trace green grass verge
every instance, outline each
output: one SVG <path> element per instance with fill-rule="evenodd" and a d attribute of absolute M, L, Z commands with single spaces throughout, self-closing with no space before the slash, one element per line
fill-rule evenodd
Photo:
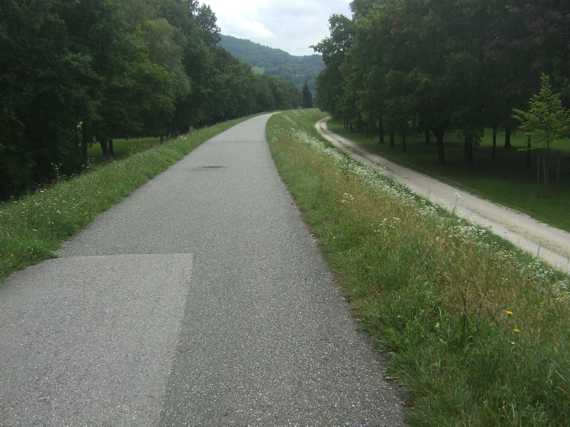
<path fill-rule="evenodd" d="M 568 278 L 525 256 L 507 243 L 423 201 L 377 173 L 358 164 L 329 147 L 316 136 L 312 126 L 323 114 L 314 110 L 309 112 L 292 112 L 274 116 L 269 123 L 268 136 L 272 152 L 281 175 L 318 239 L 330 265 L 344 289 L 362 326 L 389 355 L 390 372 L 412 393 L 408 418 L 411 425 L 424 426 L 556 426 L 567 425 L 570 415 L 570 302 Z"/>
<path fill-rule="evenodd" d="M 15 271 L 52 257 L 62 243 L 92 222 L 97 216 L 123 199 L 136 189 L 171 166 L 205 141 L 246 119 L 238 119 L 199 130 L 188 136 L 184 136 L 155 147 L 136 153 L 122 160 L 106 163 L 76 177 L 65 180 L 18 200 L 0 204 L 0 281 Z"/>
<path fill-rule="evenodd" d="M 476 167 L 472 169 L 465 166 L 463 148 L 459 135 L 450 134 L 447 138 L 446 144 L 447 166 L 438 165 L 435 144 L 427 145 L 422 136 L 413 136 L 409 138 L 407 154 L 403 152 L 399 136 L 396 147 L 392 149 L 388 143 L 379 144 L 377 136 L 348 132 L 339 122 L 333 121 L 329 123 L 330 130 L 352 140 L 367 149 L 401 165 L 417 170 L 485 198 L 526 213 L 541 221 L 570 232 L 570 217 L 567 210 L 570 205 L 570 156 L 566 156 L 561 184 L 551 186 L 547 189 L 536 183 L 535 169 L 526 169 L 526 140 L 523 134 L 514 134 L 512 139 L 513 150 L 506 150 L 499 144 L 497 160 L 492 162 L 491 151 L 491 131 L 487 131 L 481 145 L 476 152 Z M 557 149 L 570 151 L 570 141 L 557 142 Z"/>

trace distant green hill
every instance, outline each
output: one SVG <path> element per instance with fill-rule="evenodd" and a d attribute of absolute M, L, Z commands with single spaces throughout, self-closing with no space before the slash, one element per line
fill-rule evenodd
<path fill-rule="evenodd" d="M 222 35 L 220 45 L 234 56 L 246 63 L 251 65 L 258 72 L 273 76 L 280 77 L 293 83 L 296 87 L 301 88 L 307 79 L 311 88 L 314 92 L 316 78 L 320 72 L 324 69 L 324 64 L 321 57 L 317 55 L 305 56 L 294 56 L 282 50 L 267 47 L 250 41 L 229 36 Z"/>

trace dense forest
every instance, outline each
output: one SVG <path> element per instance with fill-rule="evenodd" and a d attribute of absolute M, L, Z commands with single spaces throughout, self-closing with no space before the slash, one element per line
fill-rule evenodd
<path fill-rule="evenodd" d="M 324 64 L 320 55 L 300 56 L 294 56 L 282 50 L 267 47 L 250 41 L 229 36 L 221 35 L 220 46 L 228 50 L 231 54 L 254 67 L 259 72 L 271 76 L 282 78 L 292 83 L 300 90 L 307 81 L 311 90 L 314 90 L 316 83 L 316 79 L 319 74 L 324 68 Z"/>
<path fill-rule="evenodd" d="M 504 131 L 504 148 L 510 149 L 512 131 L 519 126 L 529 136 L 529 143 L 549 151 L 553 136 L 561 137 L 569 129 L 567 121 L 570 96 L 570 3 L 558 0 L 539 1 L 521 0 L 354 0 L 352 4 L 353 17 L 337 15 L 330 19 L 331 35 L 315 47 L 326 63 L 326 69 L 318 79 L 318 104 L 344 122 L 347 128 L 361 131 L 378 132 L 379 142 L 401 140 L 405 151 L 407 135 L 425 133 L 426 142 L 435 141 L 437 157 L 440 163 L 446 163 L 446 139 L 451 131 L 462 133 L 466 164 L 473 165 L 473 153 L 483 134 L 484 129 L 493 129 L 493 159 L 496 154 L 498 130 Z M 548 181 L 550 173 L 544 173 L 544 180 Z"/>
<path fill-rule="evenodd" d="M 145 135 L 168 136 L 186 132 L 193 128 L 257 112 L 296 107 L 301 101 L 300 91 L 288 82 L 258 74 L 217 46 L 220 38 L 215 16 L 210 8 L 193 0 L 1 0 L 0 5 L 0 123 L 0 200 L 16 195 L 61 176 L 81 172 L 87 165 L 88 144 L 99 143 L 107 157 L 113 157 L 113 139 Z"/>

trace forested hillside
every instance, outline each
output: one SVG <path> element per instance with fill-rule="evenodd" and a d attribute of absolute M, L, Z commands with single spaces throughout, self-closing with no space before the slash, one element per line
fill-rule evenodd
<path fill-rule="evenodd" d="M 79 172 L 87 166 L 87 148 L 90 143 L 99 143 L 107 157 L 113 157 L 113 139 L 138 136 L 165 136 L 186 132 L 192 128 L 257 112 L 296 107 L 300 101 L 300 92 L 288 82 L 255 73 L 248 67 L 217 46 L 220 38 L 215 16 L 210 8 L 192 0 L 36 0 L 31 1 L 1 0 L 0 5 L 0 125 L 0 200 L 15 195 L 62 176 Z"/>
<path fill-rule="evenodd" d="M 320 55 L 303 56 L 294 56 L 282 50 L 270 48 L 247 40 L 239 39 L 234 37 L 222 35 L 220 45 L 234 56 L 251 65 L 260 71 L 267 75 L 279 77 L 291 82 L 300 90 L 307 80 L 310 88 L 314 90 L 316 78 L 320 72 L 324 69 L 324 64 Z"/>
<path fill-rule="evenodd" d="M 562 105 L 570 105 L 570 6 L 565 2 L 538 2 L 530 0 L 423 0 L 356 0 L 352 3 L 353 17 L 333 16 L 330 21 L 331 35 L 317 46 L 327 66 L 318 81 L 318 104 L 343 121 L 348 128 L 379 132 L 380 143 L 389 134 L 392 145 L 396 136 L 400 136 L 405 151 L 407 137 L 419 132 L 424 133 L 428 144 L 433 136 L 437 144 L 437 156 L 441 164 L 446 163 L 446 140 L 453 131 L 462 134 L 466 164 L 474 165 L 474 149 L 479 145 L 485 129 L 491 129 L 493 134 L 493 161 L 496 156 L 498 129 L 504 129 L 506 150 L 511 148 L 511 132 L 521 124 L 528 136 L 529 159 L 521 167 L 530 166 L 530 147 L 538 147 L 544 150 L 536 173 L 546 182 L 560 178 L 560 171 L 550 170 L 552 142 L 569 131 L 563 123 L 555 123 L 551 118 L 564 116 Z M 527 109 L 532 94 L 537 94 L 530 106 L 534 122 L 529 126 L 524 114 L 513 114 L 513 109 Z M 537 95 L 542 82 L 542 91 Z"/>

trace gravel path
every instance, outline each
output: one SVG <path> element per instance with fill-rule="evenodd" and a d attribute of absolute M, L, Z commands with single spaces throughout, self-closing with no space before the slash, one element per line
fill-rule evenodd
<path fill-rule="evenodd" d="M 59 258 L 17 273 L 0 289 L 0 423 L 4 425 L 189 425 L 212 426 L 235 425 L 346 425 L 397 426 L 402 424 L 401 403 L 394 388 L 383 380 L 383 364 L 357 326 L 318 249 L 276 171 L 264 137 L 268 115 L 248 121 L 216 137 L 102 216 L 89 228 L 64 246 Z"/>
<path fill-rule="evenodd" d="M 542 223 L 523 213 L 496 204 L 446 184 L 431 177 L 391 162 L 380 156 L 369 152 L 355 143 L 328 130 L 327 123 L 328 119 L 324 119 L 316 124 L 318 132 L 330 143 L 356 160 L 379 169 L 386 175 L 409 188 L 413 192 L 448 210 L 455 210 L 456 214 L 470 222 L 484 227 L 523 250 L 540 258 L 561 271 L 570 273 L 570 233 L 561 230 Z"/>

